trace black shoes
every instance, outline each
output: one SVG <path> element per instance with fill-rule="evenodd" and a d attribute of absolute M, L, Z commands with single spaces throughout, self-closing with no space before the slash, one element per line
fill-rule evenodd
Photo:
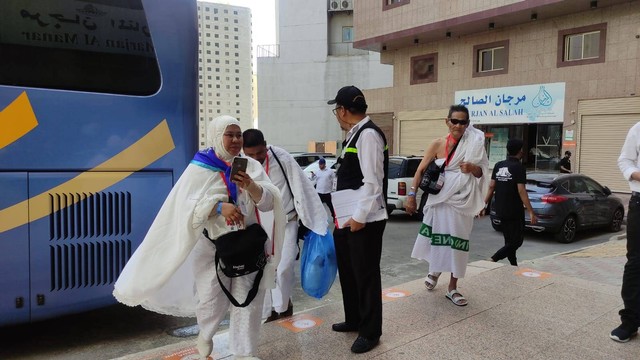
<path fill-rule="evenodd" d="M 633 336 L 637 335 L 637 328 L 628 327 L 623 324 L 613 330 L 610 334 L 610 338 L 615 341 L 622 343 L 628 342 Z"/>
<path fill-rule="evenodd" d="M 279 319 L 290 317 L 293 315 L 293 306 L 291 300 L 289 300 L 288 307 L 286 311 L 281 313 L 278 313 L 274 310 L 272 310 L 271 315 L 265 320 L 265 324 Z"/>
<path fill-rule="evenodd" d="M 345 322 L 340 322 L 342 323 L 337 323 L 332 325 L 332 330 L 338 332 L 351 332 L 358 331 L 358 327 L 354 325 L 349 324 Z"/>
<path fill-rule="evenodd" d="M 362 336 L 358 336 L 358 337 L 353 344 L 350 350 L 354 353 L 363 353 L 367 352 L 371 350 L 376 346 L 378 345 L 379 341 L 379 336 L 378 338 L 370 339 L 367 338 Z"/>

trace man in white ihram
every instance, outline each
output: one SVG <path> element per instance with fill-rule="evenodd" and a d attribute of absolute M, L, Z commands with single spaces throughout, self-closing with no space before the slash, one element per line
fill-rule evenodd
<path fill-rule="evenodd" d="M 266 322 L 272 321 L 291 316 L 293 312 L 293 305 L 291 301 L 291 294 L 295 279 L 295 265 L 299 249 L 297 245 L 298 233 L 298 220 L 312 231 L 320 235 L 325 235 L 327 231 L 326 213 L 314 190 L 312 185 L 293 157 L 285 150 L 275 146 L 267 145 L 262 132 L 256 129 L 248 129 L 243 132 L 243 150 L 245 154 L 261 163 L 270 180 L 280 191 L 283 206 L 287 220 L 282 251 L 276 274 L 276 287 L 265 294 L 263 317 L 267 317 Z"/>

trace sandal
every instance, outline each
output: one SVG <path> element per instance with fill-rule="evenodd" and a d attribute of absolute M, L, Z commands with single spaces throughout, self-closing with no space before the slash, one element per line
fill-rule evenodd
<path fill-rule="evenodd" d="M 466 306 L 468 303 L 467 299 L 456 289 L 453 289 L 446 294 L 446 296 L 454 305 L 459 306 Z"/>
<path fill-rule="evenodd" d="M 438 275 L 435 275 L 435 273 L 428 273 L 427 277 L 425 279 L 424 283 L 428 291 L 429 290 L 433 290 L 437 284 L 440 274 L 438 272 Z"/>

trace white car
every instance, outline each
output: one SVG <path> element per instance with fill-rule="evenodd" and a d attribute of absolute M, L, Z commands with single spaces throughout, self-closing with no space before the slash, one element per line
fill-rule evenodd
<path fill-rule="evenodd" d="M 390 213 L 395 210 L 400 210 L 405 211 L 406 204 L 411 185 L 416 171 L 422 159 L 422 156 L 389 156 L 389 168 L 387 198 L 387 212 Z M 422 210 L 428 196 L 423 196 L 423 191 L 418 188 L 416 192 L 417 210 L 416 217 L 422 220 Z"/>
<path fill-rule="evenodd" d="M 316 173 L 320 170 L 319 163 L 318 159 L 303 169 L 303 171 L 307 177 L 312 183 L 315 187 L 316 183 L 316 180 L 312 178 L 312 173 Z M 336 158 L 325 158 L 326 163 L 326 167 L 336 172 L 338 164 Z M 335 184 L 333 185 L 334 189 L 335 189 Z"/>

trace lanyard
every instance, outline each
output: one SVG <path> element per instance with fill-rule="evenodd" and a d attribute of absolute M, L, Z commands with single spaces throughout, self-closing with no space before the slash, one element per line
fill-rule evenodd
<path fill-rule="evenodd" d="M 455 151 L 452 151 L 451 155 L 449 152 L 449 145 L 450 141 L 454 143 L 454 145 L 458 145 L 457 144 L 459 141 L 460 140 L 456 141 L 456 140 L 452 138 L 451 134 L 450 133 L 447 137 L 445 147 L 445 152 L 447 155 L 447 157 L 445 161 L 445 166 L 448 166 L 450 160 L 452 156 Z"/>

